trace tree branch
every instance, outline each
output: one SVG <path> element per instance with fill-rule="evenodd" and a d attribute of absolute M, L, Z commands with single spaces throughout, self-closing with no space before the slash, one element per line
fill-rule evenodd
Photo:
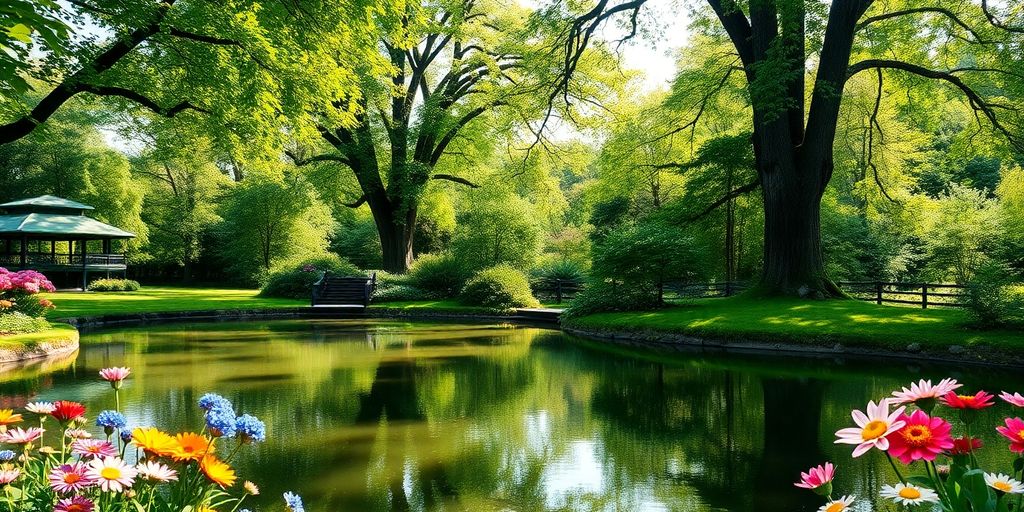
<path fill-rule="evenodd" d="M 363 194 L 357 201 L 350 203 L 343 203 L 344 206 L 351 208 L 357 208 L 361 206 L 367 202 L 368 198 L 366 194 Z"/>
<path fill-rule="evenodd" d="M 977 43 L 992 43 L 983 38 L 977 31 L 961 19 L 958 15 L 947 9 L 940 7 L 927 6 L 923 7 L 907 9 L 885 13 L 869 17 L 864 19 L 857 25 L 856 30 L 861 31 L 870 24 L 902 16 L 914 14 L 927 13 L 941 14 L 971 34 Z"/>
<path fill-rule="evenodd" d="M 346 165 L 351 166 L 350 160 L 340 155 L 324 154 L 307 158 L 303 158 L 294 152 L 286 149 L 283 153 L 290 158 L 296 166 L 300 167 L 319 162 L 338 162 Z"/>
<path fill-rule="evenodd" d="M 1010 26 L 1001 21 L 990 11 L 987 0 L 981 0 L 981 7 L 986 17 L 993 26 L 1009 32 L 1020 33 L 1024 33 L 1024 27 Z"/>
<path fill-rule="evenodd" d="M 683 220 L 686 222 L 692 222 L 701 219 L 709 214 L 719 207 L 734 199 L 760 188 L 760 181 L 754 181 L 743 186 L 736 188 L 717 200 L 700 212 Z"/>
<path fill-rule="evenodd" d="M 875 68 L 896 69 L 930 79 L 945 81 L 958 89 L 965 95 L 976 114 L 980 113 L 985 116 L 996 130 L 1004 135 L 1010 143 L 1020 150 L 1024 150 L 1024 139 L 1002 124 L 995 111 L 1000 105 L 991 103 L 968 85 L 959 77 L 947 71 L 932 70 L 918 65 L 901 61 L 878 59 L 869 59 L 852 64 L 848 69 L 847 80 L 861 71 Z"/>
<path fill-rule="evenodd" d="M 479 188 L 480 186 L 464 178 L 452 175 L 446 174 L 434 174 L 430 179 L 441 180 L 445 180 L 450 181 L 461 184 L 467 186 L 471 188 Z"/>

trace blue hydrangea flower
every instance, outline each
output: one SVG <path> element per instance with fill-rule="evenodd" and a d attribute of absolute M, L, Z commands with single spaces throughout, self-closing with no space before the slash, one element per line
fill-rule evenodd
<path fill-rule="evenodd" d="M 8 450 L 0 451 L 0 461 L 6 462 L 14 459 L 18 455 L 14 451 Z"/>
<path fill-rule="evenodd" d="M 219 394 L 213 393 L 206 393 L 199 399 L 198 404 L 200 408 L 206 411 L 209 411 L 215 408 L 232 408 L 231 402 Z"/>
<path fill-rule="evenodd" d="M 287 506 L 291 512 L 304 512 L 304 509 L 301 497 L 291 492 L 285 492 L 283 496 Z"/>
<path fill-rule="evenodd" d="M 214 407 L 205 414 L 206 425 L 215 437 L 220 437 L 231 438 L 235 436 L 236 430 L 234 411 L 229 407 L 224 408 L 220 407 Z"/>
<path fill-rule="evenodd" d="M 249 414 L 245 414 L 235 419 L 235 426 L 237 433 L 245 441 L 263 442 L 266 438 L 266 431 L 265 424 L 257 418 Z"/>
<path fill-rule="evenodd" d="M 124 429 L 127 425 L 127 420 L 124 415 L 116 411 L 110 410 L 106 410 L 99 413 L 96 420 L 96 425 L 108 429 Z"/>

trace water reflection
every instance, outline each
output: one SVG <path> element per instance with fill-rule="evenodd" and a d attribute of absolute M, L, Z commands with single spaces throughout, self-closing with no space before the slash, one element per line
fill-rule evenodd
<path fill-rule="evenodd" d="M 952 375 L 995 391 L 1016 385 L 1013 373 L 849 364 L 830 361 L 762 360 L 741 357 L 634 352 L 570 339 L 554 331 L 498 325 L 413 324 L 383 321 L 286 321 L 282 322 L 164 326 L 86 335 L 76 362 L 2 374 L 0 393 L 8 403 L 22 404 L 29 399 L 70 398 L 85 401 L 93 411 L 113 406 L 108 386 L 94 378 L 99 367 L 124 364 L 136 369 L 121 397 L 131 423 L 179 429 L 193 428 L 202 421 L 194 402 L 203 392 L 218 391 L 234 401 L 237 409 L 257 415 L 268 423 L 269 441 L 235 460 L 244 475 L 262 485 L 266 507 L 288 489 L 304 495 L 311 511 L 432 510 L 583 510 L 776 511 L 813 510 L 821 503 L 791 485 L 797 472 L 832 457 L 843 468 L 836 489 L 872 497 L 888 475 L 881 459 L 849 460 L 849 447 L 834 446 L 832 432 L 849 423 L 849 411 L 911 379 Z"/>

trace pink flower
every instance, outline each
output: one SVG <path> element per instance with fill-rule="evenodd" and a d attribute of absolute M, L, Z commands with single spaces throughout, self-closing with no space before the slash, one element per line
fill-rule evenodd
<path fill-rule="evenodd" d="M 51 488 L 58 493 L 74 493 L 89 488 L 95 484 L 95 480 L 87 474 L 87 469 L 86 465 L 80 462 L 70 464 L 65 464 L 55 467 L 48 476 L 48 478 Z"/>
<path fill-rule="evenodd" d="M 861 456 L 873 447 L 885 452 L 889 447 L 888 436 L 905 425 L 905 421 L 900 419 L 906 407 L 901 406 L 892 413 L 888 413 L 890 403 L 888 398 L 884 398 L 877 405 L 872 400 L 867 406 L 867 414 L 858 410 L 852 411 L 852 417 L 858 427 L 842 429 L 836 432 L 836 444 L 853 444 L 857 445 L 853 452 L 852 456 L 857 457 Z"/>
<path fill-rule="evenodd" d="M 1003 400 L 1008 403 L 1017 407 L 1024 407 L 1024 397 L 1019 393 L 1010 394 L 1004 391 L 998 396 Z"/>
<path fill-rule="evenodd" d="M 117 449 L 108 441 L 89 439 L 77 439 L 71 445 L 72 453 L 83 457 L 113 457 L 118 455 Z"/>
<path fill-rule="evenodd" d="M 896 391 L 892 393 L 894 404 L 906 404 L 916 402 L 919 400 L 936 399 L 963 386 L 955 380 L 950 378 L 946 378 L 933 386 L 931 380 L 921 380 L 916 383 L 911 383 L 910 388 L 903 387 L 901 391 Z"/>
<path fill-rule="evenodd" d="M 31 443 L 37 440 L 42 436 L 44 429 L 36 427 L 32 427 L 23 430 L 22 428 L 19 427 L 10 429 L 0 434 L 0 442 L 11 444 L 26 444 Z"/>
<path fill-rule="evenodd" d="M 954 447 L 954 443 L 950 435 L 951 425 L 940 417 L 930 417 L 922 411 L 918 410 L 909 416 L 905 415 L 900 419 L 906 423 L 902 428 L 890 436 L 890 445 L 888 453 L 900 459 L 905 465 L 917 460 L 933 461 L 936 455 Z"/>
<path fill-rule="evenodd" d="M 0 470 L 0 486 L 8 485 L 20 476 L 20 470 L 15 468 L 10 469 L 4 469 Z"/>
<path fill-rule="evenodd" d="M 84 497 L 78 496 L 59 500 L 55 506 L 53 512 L 92 512 L 94 509 L 94 503 L 90 500 Z"/>
<path fill-rule="evenodd" d="M 822 466 L 812 467 L 806 472 L 800 473 L 801 481 L 794 484 L 796 487 L 815 490 L 830 483 L 834 479 L 835 469 L 833 463 L 827 462 Z"/>
<path fill-rule="evenodd" d="M 131 372 L 131 369 L 127 367 L 112 367 L 103 369 L 98 372 L 101 378 L 109 382 L 120 382 L 127 378 Z"/>
<path fill-rule="evenodd" d="M 952 391 L 950 391 L 942 397 L 943 403 L 952 408 L 976 410 L 986 408 L 995 404 L 992 401 L 994 396 L 984 391 L 979 391 L 973 395 L 959 395 Z"/>
<path fill-rule="evenodd" d="M 1013 452 L 1024 455 L 1024 420 L 1017 418 L 1005 418 L 1005 426 L 996 427 L 996 431 L 1011 441 L 1009 449 Z"/>

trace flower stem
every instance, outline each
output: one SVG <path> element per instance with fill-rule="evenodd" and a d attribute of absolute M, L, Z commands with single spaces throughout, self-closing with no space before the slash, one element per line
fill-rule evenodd
<path fill-rule="evenodd" d="M 886 450 L 885 455 L 896 475 L 902 483 L 906 484 L 906 480 L 896 465 L 890 454 Z"/>

